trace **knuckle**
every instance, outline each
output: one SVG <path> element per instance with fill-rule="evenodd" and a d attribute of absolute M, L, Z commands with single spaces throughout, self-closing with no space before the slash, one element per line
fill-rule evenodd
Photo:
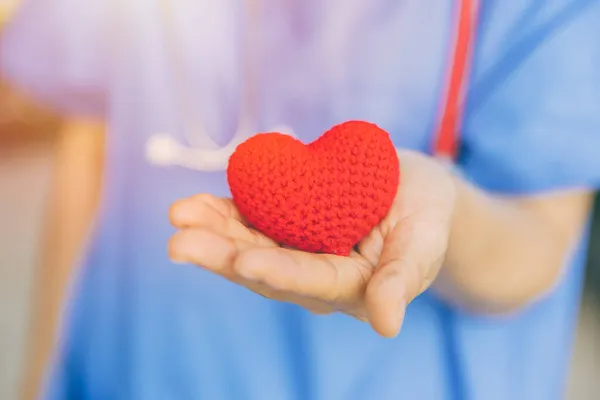
<path fill-rule="evenodd" d="M 201 202 L 212 203 L 216 199 L 213 195 L 206 193 L 200 193 L 192 196 L 191 199 Z"/>
<path fill-rule="evenodd" d="M 316 315 L 323 316 L 329 315 L 333 313 L 334 311 L 332 308 L 324 304 L 322 305 L 313 305 L 306 307 L 308 311 Z"/>
<path fill-rule="evenodd" d="M 259 289 L 261 290 L 256 290 L 256 293 L 262 297 L 269 300 L 274 300 L 275 298 L 275 293 L 273 290 L 265 289 Z"/>

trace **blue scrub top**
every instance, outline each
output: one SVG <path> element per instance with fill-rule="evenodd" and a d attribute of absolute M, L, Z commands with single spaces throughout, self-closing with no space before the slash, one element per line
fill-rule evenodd
<path fill-rule="evenodd" d="M 168 223 L 168 207 L 174 200 L 200 192 L 229 195 L 224 173 L 151 165 L 145 157 L 145 143 L 154 132 L 169 132 L 182 143 L 189 139 L 182 124 L 181 93 L 175 89 L 174 75 L 185 76 L 187 104 L 193 103 L 194 115 L 221 146 L 228 142 L 238 120 L 241 73 L 241 38 L 246 17 L 238 1 L 168 1 L 173 23 L 168 32 L 159 0 L 28 0 L 5 32 L 1 61 L 3 73 L 42 100 L 66 113 L 104 115 L 109 121 L 107 168 L 101 211 L 66 314 L 63 337 L 45 399 L 362 400 L 562 399 L 581 287 L 587 233 L 569 257 L 561 283 L 551 294 L 514 316 L 498 319 L 467 315 L 448 307 L 425 292 L 409 307 L 402 333 L 394 340 L 381 339 L 367 325 L 342 315 L 317 317 L 297 307 L 268 300 L 193 266 L 172 266 L 164 249 L 173 229 Z M 592 0 L 483 0 L 466 114 L 462 128 L 463 150 L 459 164 L 467 179 L 499 194 L 522 194 L 577 187 L 597 187 L 600 182 L 600 56 L 600 3 Z M 262 1 L 258 119 L 256 131 L 287 123 L 303 141 L 313 140 L 331 125 L 349 119 L 369 119 L 390 132 L 397 146 L 428 151 L 436 127 L 453 30 L 454 2 L 399 0 L 330 0 Z"/>

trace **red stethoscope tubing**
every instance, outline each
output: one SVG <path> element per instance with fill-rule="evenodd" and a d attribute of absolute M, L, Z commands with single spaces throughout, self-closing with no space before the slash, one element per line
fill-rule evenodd
<path fill-rule="evenodd" d="M 441 107 L 442 111 L 437 131 L 434 139 L 432 151 L 435 156 L 446 161 L 455 161 L 458 155 L 466 95 L 471 68 L 473 49 L 476 36 L 477 20 L 479 14 L 480 0 L 457 0 L 457 9 L 455 36 L 444 89 L 443 103 Z M 450 310 L 444 309 L 442 314 L 445 330 L 445 344 L 449 359 L 450 367 L 450 372 L 453 388 L 452 398 L 462 400 L 470 397 L 467 387 L 467 373 L 460 357 L 457 353 L 460 346 L 459 338 L 454 319 L 455 314 Z"/>
<path fill-rule="evenodd" d="M 470 73 L 472 56 L 476 33 L 477 19 L 479 8 L 479 0 L 459 0 L 456 9 L 457 15 L 455 19 L 457 26 L 455 32 L 454 48 L 451 54 L 452 58 L 448 69 L 449 71 L 446 80 L 444 101 L 439 125 L 433 147 L 433 154 L 441 158 L 456 160 L 460 138 L 460 132 L 464 109 L 464 100 Z"/>

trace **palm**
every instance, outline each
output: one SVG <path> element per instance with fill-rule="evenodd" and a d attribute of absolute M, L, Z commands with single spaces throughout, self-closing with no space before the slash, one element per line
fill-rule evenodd
<path fill-rule="evenodd" d="M 396 321 L 390 321 L 390 313 L 396 315 L 400 306 L 397 301 L 408 302 L 427 287 L 437 274 L 446 246 L 449 211 L 447 188 L 442 184 L 445 174 L 428 159 L 411 153 L 404 158 L 402 183 L 394 204 L 386 217 L 357 247 L 348 257 L 308 253 L 281 247 L 275 242 L 248 226 L 231 200 L 205 195 L 200 195 L 181 201 L 174 206 L 171 213 L 173 225 L 181 229 L 171 242 L 171 252 L 174 258 L 198 264 L 265 297 L 297 304 L 315 313 L 343 312 L 363 320 L 369 320 L 380 333 L 388 336 L 394 334 Z M 391 263 L 407 264 L 401 268 L 386 268 Z"/>

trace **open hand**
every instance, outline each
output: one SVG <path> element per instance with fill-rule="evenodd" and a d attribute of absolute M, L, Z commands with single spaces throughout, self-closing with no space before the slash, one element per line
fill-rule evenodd
<path fill-rule="evenodd" d="M 456 195 L 452 177 L 445 167 L 427 156 L 409 151 L 399 151 L 402 173 L 401 182 L 395 201 L 386 217 L 356 247 L 349 257 L 308 253 L 281 247 L 275 242 L 248 226 L 231 200 L 203 194 L 180 200 L 171 207 L 170 216 L 172 223 L 179 231 L 172 237 L 169 247 L 170 256 L 175 261 L 195 264 L 268 298 L 297 304 L 317 314 L 342 312 L 364 321 L 368 321 L 379 334 L 388 337 L 396 336 L 402 324 L 406 307 L 411 301 L 429 287 L 437 276 L 445 256 Z"/>

